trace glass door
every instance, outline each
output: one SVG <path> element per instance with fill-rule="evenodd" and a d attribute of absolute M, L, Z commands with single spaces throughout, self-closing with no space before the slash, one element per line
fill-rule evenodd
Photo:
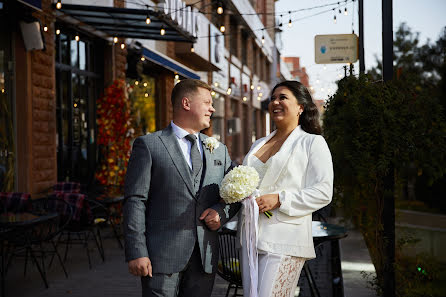
<path fill-rule="evenodd" d="M 16 158 L 15 154 L 14 133 L 14 118 L 12 97 L 12 89 L 11 84 L 13 71 L 12 67 L 13 65 L 11 57 L 11 34 L 6 30 L 0 30 L 0 191 L 13 191 L 15 182 L 15 162 Z M 0 10 L 0 28 L 7 28 L 7 18 L 2 4 Z"/>
<path fill-rule="evenodd" d="M 92 182 L 97 162 L 95 128 L 96 116 L 95 103 L 99 93 L 99 88 L 102 84 L 100 80 L 102 76 L 101 65 L 97 65 L 96 50 L 100 53 L 101 45 L 84 36 L 77 37 L 76 33 L 62 27 L 56 37 L 56 64 L 57 114 L 58 164 L 58 181 L 75 181 L 87 184 Z"/>

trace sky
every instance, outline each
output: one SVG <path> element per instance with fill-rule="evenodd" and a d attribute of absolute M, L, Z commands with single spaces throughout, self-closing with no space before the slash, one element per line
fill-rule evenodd
<path fill-rule="evenodd" d="M 348 0 L 347 6 L 344 1 L 340 1 L 342 14 L 338 12 L 338 5 L 292 13 L 291 18 L 293 22 L 291 29 L 287 26 L 289 19 L 288 11 L 314 7 L 339 2 L 335 0 L 280 0 L 276 2 L 276 15 L 283 13 L 282 20 L 283 24 L 282 38 L 283 48 L 281 52 L 281 56 L 299 56 L 301 67 L 306 67 L 310 80 L 310 84 L 314 89 L 314 99 L 326 99 L 336 91 L 336 81 L 344 75 L 343 64 L 315 64 L 314 55 L 314 36 L 322 34 L 351 34 L 353 29 L 358 35 L 358 0 L 354 2 Z M 393 29 L 395 33 L 401 22 L 405 22 L 414 32 L 420 32 L 420 44 L 425 44 L 429 38 L 431 43 L 435 42 L 446 25 L 446 0 L 393 0 Z M 382 25 L 381 0 L 364 0 L 364 46 L 366 71 L 376 65 L 376 57 L 382 59 Z M 356 73 L 359 73 L 359 62 L 354 63 Z M 325 10 L 331 11 L 315 16 L 310 16 Z M 344 15 L 344 7 L 347 7 L 348 16 Z M 330 10 L 336 6 L 336 13 Z M 334 15 L 336 15 L 336 25 L 334 21 Z M 351 14 L 354 8 L 355 13 Z"/>

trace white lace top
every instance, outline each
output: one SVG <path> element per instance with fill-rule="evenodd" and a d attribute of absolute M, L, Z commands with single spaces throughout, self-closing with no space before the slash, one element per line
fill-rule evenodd
<path fill-rule="evenodd" d="M 261 184 L 266 172 L 270 165 L 272 158 L 272 157 L 269 158 L 266 163 L 264 163 L 254 155 L 252 157 L 253 162 L 252 163 L 252 167 L 258 172 L 260 181 L 259 180 L 259 184 Z"/>

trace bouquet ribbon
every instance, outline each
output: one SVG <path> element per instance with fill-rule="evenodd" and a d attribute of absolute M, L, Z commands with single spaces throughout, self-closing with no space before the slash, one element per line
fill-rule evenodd
<path fill-rule="evenodd" d="M 242 225 L 242 241 L 242 259 L 244 268 L 243 271 L 243 279 L 244 283 L 249 279 L 249 290 L 246 290 L 244 285 L 244 296 L 251 297 L 258 297 L 257 287 L 258 289 L 258 253 L 257 249 L 258 231 L 258 225 L 259 209 L 255 199 L 259 196 L 259 191 L 255 190 L 250 196 L 242 201 L 244 208 L 244 215 Z M 250 275 L 247 275 L 248 271 Z"/>

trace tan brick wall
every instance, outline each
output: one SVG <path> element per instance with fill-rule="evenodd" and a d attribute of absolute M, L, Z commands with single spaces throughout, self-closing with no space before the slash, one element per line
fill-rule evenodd
<path fill-rule="evenodd" d="M 31 89 L 31 97 L 26 100 L 32 107 L 32 131 L 27 131 L 27 133 L 32 133 L 31 144 L 32 148 L 31 171 L 31 188 L 28 190 L 33 194 L 41 191 L 53 185 L 57 180 L 56 124 L 56 107 L 55 84 L 55 64 L 54 25 L 53 27 L 54 19 L 42 18 L 42 13 L 34 13 L 34 16 L 41 19 L 42 24 L 48 24 L 48 31 L 44 32 L 45 44 L 46 48 L 45 51 L 39 50 L 29 52 L 30 59 L 31 80 L 29 86 Z M 47 12 L 51 10 L 51 0 L 42 0 L 42 7 L 43 11 Z"/>

